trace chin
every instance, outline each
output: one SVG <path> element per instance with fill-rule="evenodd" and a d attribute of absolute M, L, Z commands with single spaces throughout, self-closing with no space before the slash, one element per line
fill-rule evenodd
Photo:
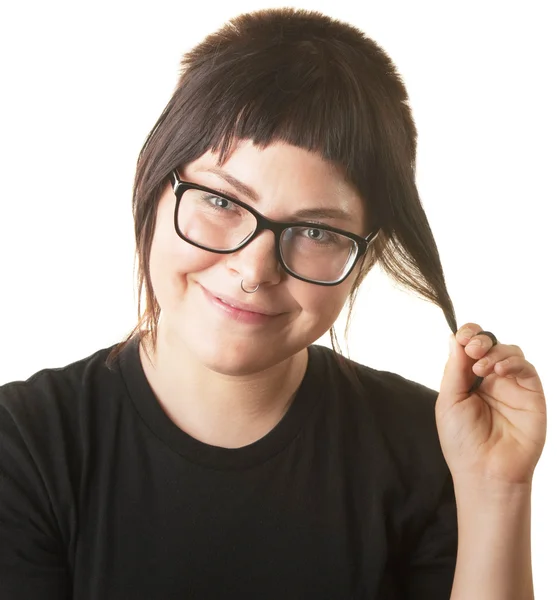
<path fill-rule="evenodd" d="M 288 358 L 281 352 L 279 356 L 273 349 L 249 339 L 233 341 L 221 341 L 213 343 L 207 337 L 203 342 L 192 349 L 199 361 L 207 368 L 219 374 L 230 376 L 241 376 L 250 375 L 270 368 Z"/>

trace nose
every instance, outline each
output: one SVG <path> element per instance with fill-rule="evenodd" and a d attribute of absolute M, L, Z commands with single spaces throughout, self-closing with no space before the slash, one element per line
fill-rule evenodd
<path fill-rule="evenodd" d="M 244 281 L 246 286 L 267 285 L 275 285 L 280 282 L 282 274 L 280 264 L 276 256 L 275 243 L 275 237 L 273 232 L 268 230 L 260 233 L 257 237 L 253 239 L 242 249 L 227 256 L 227 267 L 236 274 Z"/>

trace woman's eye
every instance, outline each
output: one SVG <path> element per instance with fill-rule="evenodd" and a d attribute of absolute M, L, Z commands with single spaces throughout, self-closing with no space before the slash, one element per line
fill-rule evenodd
<path fill-rule="evenodd" d="M 306 229 L 306 233 L 309 238 L 316 241 L 323 241 L 325 238 L 327 234 L 325 231 L 317 228 Z"/>
<path fill-rule="evenodd" d="M 214 204 L 220 208 L 229 208 L 232 204 L 227 200 L 221 197 L 212 197 L 211 201 L 212 200 Z"/>
<path fill-rule="evenodd" d="M 218 196 L 207 194 L 203 196 L 203 200 L 211 206 L 215 208 L 229 210 L 235 207 L 231 202 L 226 199 Z"/>

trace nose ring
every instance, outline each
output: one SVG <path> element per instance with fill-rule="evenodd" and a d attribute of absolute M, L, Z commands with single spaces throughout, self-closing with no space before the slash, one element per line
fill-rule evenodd
<path fill-rule="evenodd" d="M 259 287 L 259 284 L 256 285 L 255 288 L 251 289 L 247 289 L 244 287 L 244 283 L 242 278 L 241 283 L 241 288 L 245 293 L 249 293 L 249 294 L 253 293 L 257 291 Z"/>

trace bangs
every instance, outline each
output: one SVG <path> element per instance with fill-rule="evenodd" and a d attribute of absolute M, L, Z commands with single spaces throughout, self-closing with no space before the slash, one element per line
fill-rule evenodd
<path fill-rule="evenodd" d="M 210 150 L 219 154 L 219 163 L 224 163 L 230 155 L 236 140 L 250 139 L 255 145 L 263 148 L 275 142 L 282 142 L 318 153 L 325 159 L 341 166 L 347 177 L 357 184 L 357 173 L 365 170 L 368 177 L 375 171 L 377 148 L 381 147 L 380 133 L 376 128 L 378 104 L 377 98 L 365 93 L 352 71 L 359 60 L 361 69 L 365 60 L 352 51 L 352 56 L 331 56 L 326 46 L 305 41 L 280 47 L 280 51 L 262 52 L 256 57 L 242 55 L 232 62 L 225 56 L 200 76 L 195 64 L 190 64 L 184 59 L 183 85 L 192 101 L 183 112 L 187 117 L 189 134 L 195 132 L 194 138 L 204 141 L 204 151 Z M 352 62 L 350 69 L 345 62 Z"/>

